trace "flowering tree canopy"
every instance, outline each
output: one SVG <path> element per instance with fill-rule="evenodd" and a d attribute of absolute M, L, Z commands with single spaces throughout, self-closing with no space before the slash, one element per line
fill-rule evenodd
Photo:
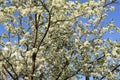
<path fill-rule="evenodd" d="M 109 38 L 104 38 L 105 34 L 114 34 L 114 32 L 118 33 L 120 32 L 120 28 L 114 25 L 113 18 L 108 22 L 104 22 L 107 14 L 115 9 L 111 4 L 117 2 L 117 0 L 89 0 L 85 2 L 78 1 L 58 0 L 0 0 L 0 23 L 6 30 L 0 34 L 0 80 L 58 80 L 72 80 L 76 79 L 76 78 L 80 80 L 84 76 L 86 80 L 90 80 L 91 77 L 94 80 L 100 80 L 104 79 L 109 80 L 120 80 L 120 46 L 119 41 L 114 41 Z"/>

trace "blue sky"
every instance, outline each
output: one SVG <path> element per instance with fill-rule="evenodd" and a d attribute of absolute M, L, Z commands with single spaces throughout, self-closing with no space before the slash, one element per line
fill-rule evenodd
<path fill-rule="evenodd" d="M 112 11 L 108 13 L 108 16 L 105 20 L 105 22 L 109 22 L 113 17 L 114 21 L 114 24 L 118 27 L 120 28 L 120 3 L 118 4 L 113 4 L 114 7 L 115 5 L 115 11 Z M 115 31 L 115 33 L 113 34 L 108 34 L 104 37 L 109 37 L 113 40 L 119 39 L 120 41 L 120 33 L 119 33 Z"/>

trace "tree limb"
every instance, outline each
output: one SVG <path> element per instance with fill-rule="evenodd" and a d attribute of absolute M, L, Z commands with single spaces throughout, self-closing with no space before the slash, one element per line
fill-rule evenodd
<path fill-rule="evenodd" d="M 10 72 L 3 63 L 3 66 L 6 71 L 11 77 L 13 80 L 17 80 L 16 79 Z"/>
<path fill-rule="evenodd" d="M 114 72 L 119 66 L 120 68 L 120 64 L 118 65 L 111 70 L 111 72 Z M 100 80 L 104 79 L 106 76 L 103 76 Z"/>

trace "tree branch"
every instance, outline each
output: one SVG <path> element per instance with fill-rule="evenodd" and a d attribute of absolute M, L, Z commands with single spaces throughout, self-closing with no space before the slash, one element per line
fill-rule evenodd
<path fill-rule="evenodd" d="M 38 27 L 37 14 L 35 14 L 34 18 L 35 16 L 35 24 L 34 22 L 35 26 L 33 27 L 35 27 L 34 40 L 33 48 L 37 47 L 36 46 L 37 39 Z M 33 53 L 32 56 L 32 69 L 31 76 L 31 80 L 33 80 L 33 76 L 35 69 L 35 65 L 36 53 Z"/>
<path fill-rule="evenodd" d="M 16 76 L 16 80 L 18 77 L 18 76 L 14 69 L 12 64 L 6 59 L 7 63 L 11 66 L 12 70 Z"/>
<path fill-rule="evenodd" d="M 80 67 L 78 70 L 73 73 L 69 76 L 68 76 L 64 79 L 62 80 L 66 80 L 76 75 L 77 74 L 78 74 L 81 69 Z"/>
<path fill-rule="evenodd" d="M 32 58 L 32 69 L 31 76 L 31 80 L 33 80 L 33 76 L 35 69 L 35 62 L 37 54 L 41 45 L 47 34 L 49 30 L 50 25 L 51 23 L 50 24 L 51 16 L 51 10 L 50 12 L 41 0 L 42 5 L 47 11 L 49 14 L 48 23 L 48 27 L 43 37 L 39 43 L 37 48 L 37 52 L 33 53 Z M 35 26 L 36 30 L 38 30 L 38 26 L 37 23 L 38 25 L 37 21 L 38 22 L 36 17 L 35 22 Z M 38 31 L 36 31 L 36 35 L 35 42 L 33 47 L 35 47 L 36 44 L 37 34 Z"/>
<path fill-rule="evenodd" d="M 114 3 L 118 1 L 116 0 L 112 0 L 111 2 L 104 5 L 103 7 L 105 7 Z"/>
<path fill-rule="evenodd" d="M 10 72 L 3 63 L 3 66 L 6 71 L 11 77 L 13 80 L 17 80 L 16 79 Z"/>
<path fill-rule="evenodd" d="M 111 70 L 111 72 L 114 72 L 119 66 L 120 68 L 120 64 L 118 65 Z M 106 76 L 103 76 L 100 80 L 104 79 Z"/>
<path fill-rule="evenodd" d="M 69 65 L 67 59 L 66 62 L 65 62 L 61 71 L 61 73 L 60 71 L 56 79 L 54 80 L 59 80 L 59 79 L 63 72 L 65 68 Z"/>

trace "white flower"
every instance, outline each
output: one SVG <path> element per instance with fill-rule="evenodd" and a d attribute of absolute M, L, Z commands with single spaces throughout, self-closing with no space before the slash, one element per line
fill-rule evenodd
<path fill-rule="evenodd" d="M 91 25 L 87 23 L 84 24 L 85 27 L 89 27 Z"/>
<path fill-rule="evenodd" d="M 75 43 L 78 43 L 79 41 L 79 40 L 75 38 Z"/>
<path fill-rule="evenodd" d="M 5 47 L 1 50 L 6 51 L 10 50 L 7 48 L 9 47 Z"/>
<path fill-rule="evenodd" d="M 6 46 L 11 46 L 12 45 L 11 42 L 6 42 Z"/>
<path fill-rule="evenodd" d="M 1 20 L 4 19 L 4 13 L 0 11 L 0 16 Z"/>
<path fill-rule="evenodd" d="M 41 62 L 46 60 L 45 59 L 43 56 L 40 60 Z"/>
<path fill-rule="evenodd" d="M 109 30 L 109 28 L 107 27 L 105 27 L 102 29 L 103 33 Z"/>
<path fill-rule="evenodd" d="M 8 56 L 10 55 L 10 47 L 6 46 L 2 48 L 2 51 L 3 55 Z"/>
<path fill-rule="evenodd" d="M 100 74 L 96 73 L 91 73 L 92 76 L 98 76 Z"/>
<path fill-rule="evenodd" d="M 25 37 L 29 37 L 30 36 L 29 32 L 26 32 L 24 36 Z"/>
<path fill-rule="evenodd" d="M 2 66 L 3 62 L 1 60 L 0 62 L 0 71 L 2 71 Z"/>
<path fill-rule="evenodd" d="M 92 5 L 93 6 L 95 2 L 94 1 L 90 1 L 89 4 L 90 5 Z"/>
<path fill-rule="evenodd" d="M 21 68 L 20 66 L 16 66 L 17 72 L 20 72 Z"/>
<path fill-rule="evenodd" d="M 104 2 L 103 3 L 107 0 L 103 0 L 100 2 Z"/>
<path fill-rule="evenodd" d="M 115 47 L 112 52 L 112 53 L 114 56 L 118 56 L 118 53 L 116 52 L 118 49 L 119 48 Z"/>
<path fill-rule="evenodd" d="M 86 46 L 90 45 L 89 41 L 85 41 L 84 44 Z"/>
<path fill-rule="evenodd" d="M 72 1 L 69 1 L 68 3 L 70 7 L 74 6 L 76 4 Z"/>
<path fill-rule="evenodd" d="M 18 2 L 18 0 L 10 0 L 13 2 Z"/>
<path fill-rule="evenodd" d="M 93 12 L 93 10 L 88 10 L 88 14 L 90 14 L 90 16 Z"/>
<path fill-rule="evenodd" d="M 17 45 L 19 43 L 16 41 L 14 41 L 14 44 Z"/>
<path fill-rule="evenodd" d="M 23 79 L 28 80 L 29 80 L 29 77 L 26 77 Z"/>
<path fill-rule="evenodd" d="M 97 33 L 99 31 L 96 29 L 94 29 L 93 33 Z"/>
<path fill-rule="evenodd" d="M 92 19 L 89 19 L 89 22 L 90 24 L 94 22 L 93 21 Z"/>
<path fill-rule="evenodd" d="M 77 37 L 77 33 L 73 33 L 73 36 L 76 37 Z"/>
<path fill-rule="evenodd" d="M 2 33 L 2 37 L 5 38 L 8 36 L 4 33 Z"/>
<path fill-rule="evenodd" d="M 115 9 L 114 5 L 113 7 L 112 5 L 110 8 L 111 11 L 114 11 Z"/>
<path fill-rule="evenodd" d="M 109 24 L 110 27 L 114 27 L 114 24 L 112 23 Z"/>
<path fill-rule="evenodd" d="M 32 53 L 37 52 L 37 48 L 33 48 L 32 50 L 34 52 Z"/>
<path fill-rule="evenodd" d="M 94 23 L 94 24 L 100 20 L 99 16 L 98 18 L 95 19 L 93 23 Z"/>
<path fill-rule="evenodd" d="M 84 66 L 87 67 L 88 65 L 89 64 L 85 63 Z"/>
<path fill-rule="evenodd" d="M 27 39 L 24 38 L 20 40 L 20 44 L 22 44 L 22 45 L 26 43 Z"/>
<path fill-rule="evenodd" d="M 26 8 L 24 9 L 20 9 L 22 16 L 25 16 L 29 14 L 31 10 L 30 8 Z"/>
<path fill-rule="evenodd" d="M 107 14 L 103 14 L 102 17 L 104 18 L 108 16 Z"/>
<path fill-rule="evenodd" d="M 10 32 L 12 32 L 12 36 L 13 38 L 16 34 L 18 32 L 14 29 Z"/>
<path fill-rule="evenodd" d="M 64 0 L 53 0 L 52 2 L 52 6 L 56 6 L 59 7 L 61 6 L 59 5 L 64 3 Z"/>
<path fill-rule="evenodd" d="M 34 73 L 33 76 L 36 76 Z"/>
<path fill-rule="evenodd" d="M 27 51 L 26 54 L 31 54 L 32 52 L 31 51 Z"/>

